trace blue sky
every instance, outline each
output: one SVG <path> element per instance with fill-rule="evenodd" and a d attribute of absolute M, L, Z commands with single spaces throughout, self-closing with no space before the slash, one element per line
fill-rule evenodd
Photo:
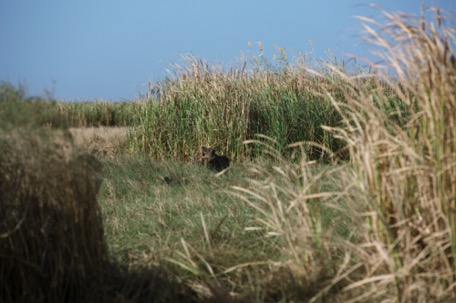
<path fill-rule="evenodd" d="M 122 0 L 0 0 L 0 81 L 7 81 L 15 85 L 24 84 L 29 95 L 42 95 L 46 89 L 51 92 L 55 98 L 69 100 L 131 100 L 146 92 L 148 82 L 163 79 L 170 64 L 181 61 L 180 55 L 191 53 L 199 58 L 229 66 L 239 61 L 242 52 L 249 52 L 248 41 L 253 42 L 252 53 L 258 51 L 255 42 L 262 41 L 267 56 L 276 53 L 276 46 L 312 54 L 315 58 L 328 59 L 328 50 L 339 59 L 347 59 L 347 53 L 367 56 L 366 46 L 359 43 L 360 25 L 352 16 L 359 15 L 374 17 L 379 13 L 366 5 L 374 1 L 350 0 L 307 0 L 295 1 L 235 0 L 227 1 L 205 0 L 170 0 L 164 1 Z M 384 9 L 402 11 L 419 14 L 422 0 L 384 0 L 379 2 Z M 424 1 L 425 5 L 443 7 L 455 14 L 456 0 Z"/>

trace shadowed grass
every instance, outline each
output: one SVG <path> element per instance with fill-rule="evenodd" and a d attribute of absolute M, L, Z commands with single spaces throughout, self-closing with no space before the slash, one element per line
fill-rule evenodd
<path fill-rule="evenodd" d="M 95 195 L 101 182 L 98 177 L 99 165 L 95 159 L 89 157 L 75 158 L 61 150 L 55 149 L 54 144 L 46 130 L 33 131 L 29 129 L 27 131 L 15 130 L 14 133 L 1 131 L 0 150 L 0 190 L 1 212 L 0 269 L 2 282 L 0 287 L 1 301 L 6 302 L 29 301 L 41 301 L 77 300 L 93 287 L 102 289 L 105 280 L 104 276 L 108 266 L 108 256 Z"/>
<path fill-rule="evenodd" d="M 39 126 L 45 119 L 40 111 L 29 111 L 32 107 L 14 95 L 1 100 L 9 105 L 1 108 L 3 114 L 8 111 L 12 115 L 4 115 L 0 129 L 0 281 L 0 302 L 141 302 L 195 302 L 197 298 L 195 293 L 183 284 L 168 270 L 157 264 L 153 266 L 120 264 L 112 261 L 108 253 L 99 205 L 96 196 L 102 181 L 101 164 L 95 157 L 77 152 L 73 145 L 70 133 L 66 130 Z M 26 114 L 28 119 L 27 123 L 14 119 Z"/>

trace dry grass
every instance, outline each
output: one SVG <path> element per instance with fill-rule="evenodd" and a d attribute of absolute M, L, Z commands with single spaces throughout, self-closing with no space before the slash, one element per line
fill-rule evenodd
<path fill-rule="evenodd" d="M 50 130 L 42 129 L 36 131 L 19 129 L 12 132 L 2 131 L 0 145 L 0 273 L 2 282 L 0 286 L 0 301 L 5 302 L 38 301 L 58 301 L 65 298 L 77 300 L 89 290 L 103 285 L 108 264 L 107 247 L 105 243 L 99 208 L 96 202 L 96 196 L 100 183 L 100 165 L 96 159 L 87 156 L 65 155 L 65 151 L 54 148 Z"/>
<path fill-rule="evenodd" d="M 362 289 L 363 294 L 352 301 L 365 301 L 367 297 L 400 302 L 418 302 L 451 301 L 456 299 L 455 279 L 456 229 L 454 211 L 456 204 L 456 105 L 456 59 L 452 48 L 456 41 L 455 30 L 444 26 L 439 9 L 431 9 L 435 17 L 431 21 L 408 19 L 398 14 L 385 14 L 389 22 L 385 25 L 363 18 L 368 35 L 368 40 L 382 48 L 381 57 L 389 69 L 397 75 L 397 79 L 387 81 L 400 97 L 410 118 L 404 128 L 390 120 L 389 115 L 372 105 L 372 98 L 382 105 L 388 104 L 380 87 L 377 94 L 364 94 L 357 84 L 356 78 L 345 77 L 348 105 L 358 110 L 341 111 L 345 124 L 345 128 L 333 130 L 348 144 L 353 165 L 356 169 L 356 174 L 352 179 L 369 211 L 357 214 L 364 220 L 362 232 L 358 235 L 363 249 L 357 248 L 353 253 L 359 259 L 366 271 L 364 278 L 346 287 L 348 292 Z M 377 78 L 392 79 L 382 73 L 378 73 Z M 341 105 L 333 99 L 335 106 Z M 399 109 L 393 109 L 400 115 Z"/>
<path fill-rule="evenodd" d="M 326 284 L 310 299 L 310 303 L 330 297 L 332 302 L 454 302 L 456 298 L 455 262 L 456 258 L 456 113 L 456 61 L 453 47 L 456 43 L 455 28 L 446 28 L 439 9 L 431 9 L 435 17 L 428 22 L 394 13 L 384 13 L 388 22 L 381 24 L 366 18 L 362 18 L 370 42 L 383 49 L 379 54 L 386 66 L 375 66 L 376 74 L 348 75 L 334 66 L 328 66 L 339 80 L 344 97 L 343 102 L 329 90 L 325 94 L 342 117 L 343 127 L 324 127 L 346 143 L 350 156 L 350 166 L 348 170 L 337 169 L 342 187 L 339 191 L 329 192 L 314 189 L 315 181 L 323 176 L 309 174 L 309 163 L 303 158 L 299 166 L 287 164 L 277 166 L 275 170 L 283 176 L 280 182 L 265 173 L 260 173 L 263 181 L 252 180 L 252 185 L 246 188 L 234 187 L 235 192 L 262 216 L 259 226 L 283 241 L 285 250 L 290 256 L 282 261 L 306 286 L 315 278 Z M 341 201 L 350 202 L 345 212 L 353 219 L 353 236 L 349 239 L 336 239 L 322 231 L 319 217 L 312 213 L 310 206 L 321 200 L 337 209 L 341 209 Z M 322 258 L 333 260 L 331 279 L 325 282 L 319 274 Z M 385 89 L 394 90 L 403 107 L 392 107 Z M 311 71 L 318 78 L 326 79 L 326 75 Z M 396 117 L 409 116 L 405 121 Z M 367 82 L 371 89 L 364 89 Z M 394 77 L 384 71 L 392 72 Z"/>
<path fill-rule="evenodd" d="M 124 127 L 90 127 L 88 128 L 70 128 L 69 130 L 74 139 L 74 143 L 78 151 L 101 156 L 113 156 L 127 150 L 127 136 L 128 128 Z"/>

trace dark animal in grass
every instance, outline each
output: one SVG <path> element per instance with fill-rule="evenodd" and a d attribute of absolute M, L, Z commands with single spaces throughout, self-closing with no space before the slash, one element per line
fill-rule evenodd
<path fill-rule="evenodd" d="M 208 147 L 202 146 L 202 155 L 203 155 L 202 159 L 204 164 L 209 168 L 213 170 L 220 171 L 221 171 L 229 167 L 230 163 L 230 161 L 228 157 L 223 155 L 218 155 L 216 154 L 216 150 L 218 150 L 218 147 Z"/>

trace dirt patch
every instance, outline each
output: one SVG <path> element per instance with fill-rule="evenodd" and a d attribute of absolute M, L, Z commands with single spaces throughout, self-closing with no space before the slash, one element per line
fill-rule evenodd
<path fill-rule="evenodd" d="M 112 156 L 117 154 L 126 150 L 127 140 L 127 127 L 92 127 L 90 128 L 70 128 L 70 132 L 73 137 L 76 148 L 80 151 L 96 155 L 103 155 Z"/>

